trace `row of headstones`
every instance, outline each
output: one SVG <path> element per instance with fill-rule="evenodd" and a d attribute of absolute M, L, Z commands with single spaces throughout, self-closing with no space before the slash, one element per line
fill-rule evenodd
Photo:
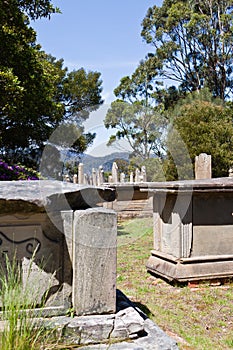
<path fill-rule="evenodd" d="M 78 174 L 73 175 L 73 183 L 82 184 L 88 185 L 99 186 L 106 182 L 104 174 L 103 166 L 99 166 L 98 170 L 97 170 L 93 168 L 92 170 L 92 174 L 91 175 L 87 175 L 84 171 L 84 164 L 80 163 L 78 167 Z M 125 173 L 119 173 L 118 167 L 116 162 L 113 162 L 112 169 L 112 175 L 109 175 L 107 182 L 110 183 L 125 183 L 126 181 L 126 177 Z M 130 183 L 139 182 L 145 182 L 147 181 L 146 170 L 145 166 L 142 166 L 141 170 L 137 168 L 135 171 L 135 173 L 131 171 L 129 181 Z M 71 181 L 69 175 L 64 175 L 63 180 L 69 182 Z"/>
<path fill-rule="evenodd" d="M 102 166 L 99 167 L 97 171 L 93 167 L 91 176 L 84 173 L 84 167 L 83 163 L 80 163 L 78 169 L 78 174 L 73 175 L 73 182 L 75 183 L 88 185 L 99 186 L 105 182 L 104 171 Z M 205 153 L 201 153 L 200 155 L 195 157 L 195 179 L 208 179 L 212 178 L 212 171 L 211 156 Z M 116 162 L 113 162 L 112 169 L 112 175 L 109 175 L 107 182 L 110 183 L 126 183 L 126 176 L 124 173 L 120 173 Z M 129 181 L 130 183 L 147 182 L 146 167 L 142 166 L 141 170 L 137 168 L 135 171 L 135 174 L 131 171 Z M 69 175 L 65 175 L 64 181 L 70 181 Z M 229 169 L 229 176 L 232 177 L 233 175 L 233 169 Z"/>

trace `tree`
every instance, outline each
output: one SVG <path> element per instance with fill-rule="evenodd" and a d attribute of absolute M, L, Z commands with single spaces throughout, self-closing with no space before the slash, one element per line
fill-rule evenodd
<path fill-rule="evenodd" d="M 154 78 L 151 74 L 154 68 L 149 61 L 146 64 L 142 61 L 136 70 L 132 77 L 127 76 L 121 79 L 120 85 L 114 90 L 114 94 L 119 98 L 111 104 L 111 106 L 106 115 L 104 123 L 107 128 L 116 128 L 117 130 L 116 134 L 110 137 L 109 145 L 118 139 L 125 138 L 128 142 L 132 149 L 134 156 L 146 159 L 153 155 L 160 157 L 163 155 L 162 140 L 166 123 L 165 119 L 161 118 L 161 114 L 159 108 L 155 106 L 155 100 L 156 90 L 154 87 Z"/>
<path fill-rule="evenodd" d="M 186 91 L 194 91 L 198 90 L 204 86 L 209 88 L 213 95 L 224 100 L 233 94 L 233 58 L 232 54 L 233 36 L 233 1 L 225 0 L 183 0 L 164 0 L 161 7 L 155 6 L 149 9 L 146 16 L 143 21 L 142 35 L 146 42 L 155 48 L 155 52 L 148 55 L 150 60 L 154 60 L 154 64 L 157 68 L 156 74 L 163 78 L 171 80 L 179 84 Z"/>
<path fill-rule="evenodd" d="M 0 149 L 3 157 L 31 165 L 35 163 L 40 155 L 46 142 L 55 128 L 62 123 L 73 124 L 78 128 L 77 134 L 83 138 L 75 141 L 73 147 L 78 151 L 82 152 L 93 139 L 90 134 L 85 135 L 81 127 L 82 121 L 86 119 L 91 111 L 97 108 L 102 103 L 101 96 L 101 87 L 100 72 L 87 72 L 82 68 L 72 72 L 63 67 L 63 60 L 58 60 L 42 51 L 40 46 L 36 44 L 36 33 L 29 25 L 29 15 L 33 20 L 42 17 L 47 17 L 58 10 L 54 8 L 49 0 L 33 1 L 16 1 L 11 0 L 0 3 L 0 40 L 1 44 L 0 63 Z"/>
<path fill-rule="evenodd" d="M 229 169 L 233 163 L 233 139 L 232 108 L 225 106 L 215 99 L 211 101 L 210 99 L 204 98 L 205 94 L 192 93 L 178 106 L 174 112 L 174 117 L 173 124 L 186 146 L 193 164 L 194 166 L 195 157 L 201 153 L 211 154 L 212 158 L 212 171 L 213 177 L 217 177 L 228 176 Z M 187 162 L 183 162 L 183 168 L 187 167 Z M 179 150 L 179 147 L 176 152 L 176 154 Z"/>

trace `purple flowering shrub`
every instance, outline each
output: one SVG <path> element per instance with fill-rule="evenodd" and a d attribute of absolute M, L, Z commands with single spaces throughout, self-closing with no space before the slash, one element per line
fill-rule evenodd
<path fill-rule="evenodd" d="M 22 180 L 37 180 L 39 179 L 39 175 L 35 170 L 28 168 L 25 167 L 21 165 L 11 165 L 4 161 L 0 159 L 0 181 Z"/>

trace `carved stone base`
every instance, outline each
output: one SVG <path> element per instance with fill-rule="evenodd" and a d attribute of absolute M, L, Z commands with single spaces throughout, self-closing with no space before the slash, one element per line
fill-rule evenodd
<path fill-rule="evenodd" d="M 206 257 L 204 256 L 200 257 L 190 258 L 177 259 L 170 255 L 166 254 L 153 250 L 150 257 L 147 262 L 146 267 L 147 267 L 147 271 L 154 275 L 162 278 L 168 281 L 173 282 L 185 282 L 197 280 L 223 279 L 224 278 L 233 277 L 233 255 L 211 256 Z"/>

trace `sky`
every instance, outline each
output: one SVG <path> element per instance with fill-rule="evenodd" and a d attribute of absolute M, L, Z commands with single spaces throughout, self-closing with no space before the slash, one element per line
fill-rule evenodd
<path fill-rule="evenodd" d="M 160 6 L 163 0 L 68 0 L 53 0 L 52 3 L 61 9 L 62 14 L 53 14 L 50 19 L 42 19 L 31 23 L 37 34 L 37 41 L 45 52 L 52 55 L 58 59 L 64 58 L 64 66 L 68 67 L 69 71 L 78 69 L 82 67 L 86 70 L 97 71 L 101 73 L 103 90 L 102 95 L 105 105 L 109 105 L 115 99 L 113 91 L 119 84 L 121 78 L 127 75 L 131 75 L 137 67 L 140 61 L 145 58 L 146 54 L 154 49 L 144 42 L 140 34 L 142 29 L 141 23 L 147 12 L 148 8 L 154 5 Z M 106 110 L 106 106 L 102 106 L 103 113 L 95 113 L 93 119 L 91 115 L 87 125 L 88 131 L 98 129 L 95 147 L 99 137 L 101 141 L 107 138 L 112 133 L 103 128 L 103 120 Z"/>

